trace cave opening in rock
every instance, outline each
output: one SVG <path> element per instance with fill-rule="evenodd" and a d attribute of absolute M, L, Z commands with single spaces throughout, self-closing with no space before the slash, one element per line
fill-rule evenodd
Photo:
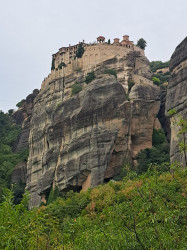
<path fill-rule="evenodd" d="M 74 185 L 76 186 L 70 185 L 68 187 L 62 190 L 62 194 L 66 194 L 67 192 L 71 191 L 79 193 L 82 189 L 82 186 Z"/>
<path fill-rule="evenodd" d="M 111 179 L 112 181 L 112 177 L 108 178 L 106 178 L 104 179 L 104 183 L 108 183 Z"/>

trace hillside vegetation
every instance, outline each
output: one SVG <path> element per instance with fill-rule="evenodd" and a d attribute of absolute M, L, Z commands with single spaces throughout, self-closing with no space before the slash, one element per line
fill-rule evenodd
<path fill-rule="evenodd" d="M 2 192 L 3 188 L 10 187 L 10 179 L 12 171 L 16 165 L 20 162 L 27 160 L 28 156 L 28 150 L 23 150 L 25 151 L 15 153 L 12 149 L 13 149 L 14 144 L 21 131 L 21 128 L 11 123 L 11 119 L 9 115 L 4 113 L 1 110 L 0 115 L 0 203 L 2 199 Z"/>
<path fill-rule="evenodd" d="M 160 61 L 154 61 L 150 62 L 150 67 L 152 72 L 156 72 L 156 70 L 169 67 L 169 61 L 164 62 Z"/>
<path fill-rule="evenodd" d="M 13 194 L 11 190 L 7 190 L 4 197 L 4 201 L 0 205 L 0 219 L 1 223 L 0 232 L 0 249 L 186 249 L 187 245 L 186 228 L 187 183 L 186 179 L 187 175 L 187 171 L 175 165 L 171 167 L 169 171 L 162 173 L 155 166 L 144 174 L 139 176 L 134 172 L 128 172 L 127 176 L 121 181 L 111 181 L 108 183 L 89 190 L 85 192 L 77 193 L 69 192 L 64 197 L 58 198 L 46 207 L 44 206 L 28 211 L 27 208 L 28 196 L 26 193 L 20 205 L 13 205 Z"/>

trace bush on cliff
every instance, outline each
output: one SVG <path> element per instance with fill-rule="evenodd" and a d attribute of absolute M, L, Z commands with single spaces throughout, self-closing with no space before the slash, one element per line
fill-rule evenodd
<path fill-rule="evenodd" d="M 66 64 L 63 62 L 62 62 L 58 65 L 58 69 L 62 69 L 62 67 L 66 67 Z"/>
<path fill-rule="evenodd" d="M 92 72 L 87 73 L 85 80 L 85 81 L 87 84 L 94 80 L 95 78 L 95 74 L 92 70 Z"/>
<path fill-rule="evenodd" d="M 117 78 L 117 74 L 115 69 L 106 69 L 104 72 L 104 74 L 108 74 L 113 75 Z"/>
<path fill-rule="evenodd" d="M 131 90 L 134 85 L 135 84 L 133 80 L 129 79 L 128 80 L 128 92 L 129 94 Z"/>
<path fill-rule="evenodd" d="M 154 76 L 152 79 L 153 83 L 158 86 L 159 86 L 161 82 L 160 79 Z"/>
<path fill-rule="evenodd" d="M 72 85 L 71 90 L 71 96 L 73 96 L 77 94 L 81 91 L 82 91 L 82 85 L 78 83 L 74 83 L 76 84 Z"/>
<path fill-rule="evenodd" d="M 16 107 L 20 108 L 22 105 L 24 101 L 25 103 L 25 99 L 22 99 L 21 101 L 16 104 Z"/>

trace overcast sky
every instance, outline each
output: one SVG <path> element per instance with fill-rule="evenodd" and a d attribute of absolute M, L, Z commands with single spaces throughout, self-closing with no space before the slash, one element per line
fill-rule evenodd
<path fill-rule="evenodd" d="M 132 40 L 136 43 L 139 38 L 143 37 L 147 42 L 146 55 L 150 61 L 155 60 L 168 61 L 176 46 L 185 38 L 187 29 L 187 1 L 185 0 L 117 0 L 49 0 L 0 0 L 0 105 L 0 110 L 7 111 L 8 109 L 15 108 L 17 102 L 24 98 L 36 88 L 40 89 L 42 80 L 49 74 L 51 65 L 51 55 L 56 52 L 61 47 L 75 44 L 83 39 L 87 42 L 91 42 L 95 41 L 97 36 L 102 35 L 111 40 L 116 37 L 122 38 L 123 35 L 128 34 Z"/>

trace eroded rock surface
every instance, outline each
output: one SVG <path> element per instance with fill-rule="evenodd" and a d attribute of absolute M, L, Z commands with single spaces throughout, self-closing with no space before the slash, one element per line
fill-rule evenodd
<path fill-rule="evenodd" d="M 160 95 L 159 88 L 150 81 L 151 76 L 147 58 L 139 54 L 131 52 L 126 58 L 115 58 L 102 63 L 95 68 L 96 79 L 87 85 L 84 82 L 86 72 L 80 72 L 50 82 L 36 97 L 31 121 L 29 141 L 30 148 L 29 157 L 27 168 L 27 188 L 31 194 L 30 207 L 37 206 L 41 203 L 41 197 L 47 196 L 52 186 L 56 186 L 61 190 L 67 191 L 71 189 L 76 190 L 85 189 L 89 187 L 93 187 L 111 178 L 118 173 L 122 165 L 127 161 L 134 161 L 136 155 L 140 150 L 152 146 L 152 135 L 153 129 L 160 105 Z M 71 97 L 71 86 L 76 82 L 82 84 L 84 90 Z M 117 73 L 117 78 L 112 75 L 104 74 L 106 68 L 115 68 Z M 135 84 L 132 88 L 129 97 L 127 93 L 129 78 L 134 80 Z"/>
<path fill-rule="evenodd" d="M 169 81 L 167 94 L 166 101 L 166 114 L 167 114 L 169 110 L 174 109 L 177 111 L 177 114 L 172 116 L 171 119 L 171 133 L 170 154 L 171 162 L 177 161 L 181 162 L 185 165 L 186 164 L 185 160 L 185 156 L 183 152 L 182 155 L 179 151 L 179 147 L 178 143 L 184 139 L 185 138 L 179 137 L 177 136 L 179 129 L 177 125 L 173 123 L 173 121 L 177 121 L 179 116 L 184 117 L 182 118 L 187 119 L 187 36 L 176 48 L 171 58 L 170 62 L 170 66 L 171 76 Z M 186 142 L 187 140 L 187 133 L 186 136 Z"/>
<path fill-rule="evenodd" d="M 21 133 L 15 145 L 14 146 L 14 150 L 16 151 L 20 151 L 24 149 L 28 148 L 28 141 L 30 129 L 30 121 L 33 109 L 33 103 L 35 98 L 39 92 L 39 90 L 35 89 L 32 94 L 28 95 L 24 101 L 19 109 L 13 113 L 12 118 L 13 120 L 16 124 L 21 126 Z"/>
<path fill-rule="evenodd" d="M 11 184 L 19 184 L 20 182 L 22 183 L 26 183 L 26 176 L 27 168 L 27 164 L 26 162 L 22 162 L 18 164 L 17 164 L 13 171 L 12 170 L 11 179 Z"/>

